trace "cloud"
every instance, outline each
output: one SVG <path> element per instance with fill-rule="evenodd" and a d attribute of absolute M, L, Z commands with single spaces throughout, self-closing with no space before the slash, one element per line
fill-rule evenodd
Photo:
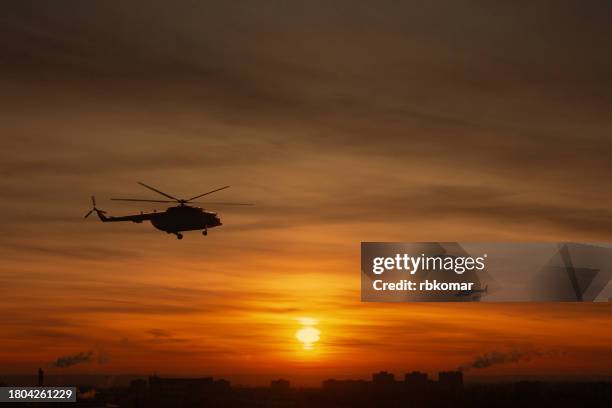
<path fill-rule="evenodd" d="M 128 249 L 112 249 L 101 247 L 96 247 L 90 244 L 67 246 L 68 245 L 44 244 L 39 245 L 28 243 L 13 243 L 5 243 L 3 248 L 8 248 L 16 253 L 19 252 L 29 257 L 40 255 L 46 255 L 66 259 L 74 259 L 86 261 L 97 261 L 115 258 L 125 259 L 134 258 L 140 255 L 138 252 Z"/>
<path fill-rule="evenodd" d="M 152 328 L 154 329 L 147 330 L 147 333 L 151 334 L 154 338 L 171 337 L 172 335 L 169 331 L 161 329 L 156 328 Z"/>

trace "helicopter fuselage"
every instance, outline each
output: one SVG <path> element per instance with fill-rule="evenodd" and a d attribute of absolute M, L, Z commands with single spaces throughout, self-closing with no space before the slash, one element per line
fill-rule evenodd
<path fill-rule="evenodd" d="M 206 211 L 201 208 L 184 205 L 168 208 L 165 212 L 154 213 L 150 220 L 153 226 L 158 229 L 170 233 L 177 233 L 182 231 L 201 230 L 216 227 L 222 225 L 220 220 L 216 213 Z"/>
<path fill-rule="evenodd" d="M 136 223 L 141 223 L 144 221 L 150 221 L 153 226 L 162 231 L 175 234 L 182 239 L 181 231 L 203 230 L 206 235 L 207 229 L 223 225 L 216 213 L 203 210 L 202 208 L 181 204 L 180 206 L 170 207 L 165 211 L 161 212 L 143 213 L 134 215 L 118 216 L 106 216 L 104 212 L 94 208 L 102 222 L 123 222 L 130 221 Z"/>

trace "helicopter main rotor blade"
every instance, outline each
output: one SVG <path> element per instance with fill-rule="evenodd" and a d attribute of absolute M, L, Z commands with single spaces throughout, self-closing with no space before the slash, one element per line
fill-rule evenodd
<path fill-rule="evenodd" d="M 137 183 L 145 187 L 166 197 L 180 202 L 181 200 L 168 194 L 161 191 L 144 183 L 140 182 Z"/>
<path fill-rule="evenodd" d="M 194 204 L 213 205 L 219 205 L 238 206 L 252 206 L 256 204 L 252 203 L 242 203 L 224 202 L 189 202 Z"/>
<path fill-rule="evenodd" d="M 117 201 L 121 201 L 140 202 L 144 202 L 163 203 L 173 203 L 176 201 L 172 200 L 158 200 L 140 199 L 136 199 L 116 198 L 111 198 L 111 200 Z"/>
<path fill-rule="evenodd" d="M 84 218 L 88 218 L 94 210 L 93 209 L 89 211 L 84 217 Z"/>
<path fill-rule="evenodd" d="M 231 186 L 225 186 L 207 192 L 193 197 L 186 200 L 184 200 L 188 202 L 190 201 L 213 193 L 221 190 L 229 188 Z"/>

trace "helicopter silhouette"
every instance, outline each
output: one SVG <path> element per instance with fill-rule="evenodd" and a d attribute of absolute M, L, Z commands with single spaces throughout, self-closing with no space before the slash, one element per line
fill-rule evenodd
<path fill-rule="evenodd" d="M 96 206 L 95 196 L 91 196 L 92 208 L 83 218 L 89 217 L 94 211 L 102 222 L 123 222 L 130 221 L 136 223 L 141 223 L 149 220 L 154 227 L 169 234 L 174 234 L 179 240 L 183 238 L 183 231 L 202 230 L 202 235 L 207 235 L 209 228 L 217 227 L 222 225 L 221 221 L 216 212 L 207 211 L 202 208 L 189 205 L 187 204 L 202 204 L 192 201 L 204 196 L 229 188 L 230 186 L 221 187 L 187 199 L 180 199 L 141 182 L 137 182 L 142 186 L 155 192 L 169 199 L 167 200 L 133 199 L 129 198 L 111 198 L 111 200 L 118 201 L 165 203 L 177 203 L 179 205 L 167 208 L 164 212 L 141 213 L 136 215 L 116 216 L 107 216 L 105 211 L 98 209 Z M 216 202 L 206 204 L 221 205 L 248 206 L 254 205 L 251 203 L 243 203 Z"/>

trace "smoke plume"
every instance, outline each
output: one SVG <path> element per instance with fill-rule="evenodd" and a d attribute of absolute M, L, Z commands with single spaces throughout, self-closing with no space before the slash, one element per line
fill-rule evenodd
<path fill-rule="evenodd" d="M 498 351 L 489 352 L 476 356 L 472 361 L 462 364 L 458 369 L 462 371 L 467 371 L 471 369 L 481 369 L 490 367 L 496 365 L 511 363 L 517 363 L 523 361 L 528 361 L 534 358 L 551 358 L 563 354 L 559 351 L 554 350 L 544 351 L 529 349 L 525 350 L 515 349 L 506 352 Z"/>
<path fill-rule="evenodd" d="M 88 351 L 86 352 L 82 352 L 72 355 L 68 355 L 57 358 L 51 365 L 58 368 L 64 368 L 68 367 L 82 363 L 86 363 L 91 362 L 93 358 L 95 353 L 92 351 Z"/>

